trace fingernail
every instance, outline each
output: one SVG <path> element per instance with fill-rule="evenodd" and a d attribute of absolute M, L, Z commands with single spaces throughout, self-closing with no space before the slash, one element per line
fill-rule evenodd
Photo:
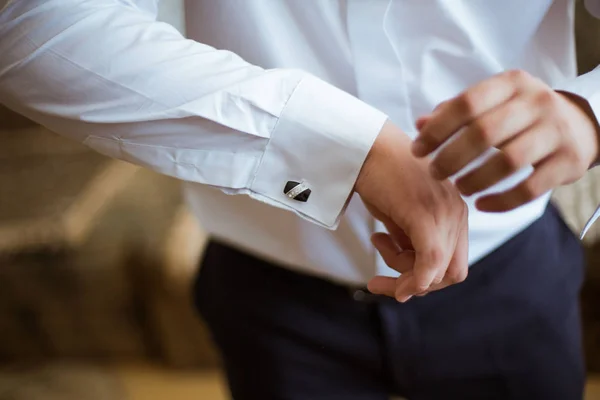
<path fill-rule="evenodd" d="M 412 295 L 408 295 L 406 296 L 398 296 L 396 299 L 397 301 L 401 303 L 405 303 L 409 301 L 413 296 Z"/>
<path fill-rule="evenodd" d="M 412 151 L 415 156 L 422 156 L 426 155 L 427 151 L 427 148 L 425 143 L 422 139 L 418 138 L 412 143 Z"/>

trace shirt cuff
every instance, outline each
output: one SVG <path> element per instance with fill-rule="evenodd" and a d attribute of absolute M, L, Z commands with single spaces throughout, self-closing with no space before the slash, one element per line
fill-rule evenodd
<path fill-rule="evenodd" d="M 580 76 L 573 80 L 567 82 L 555 89 L 558 90 L 575 94 L 587 101 L 587 102 L 599 122 L 600 118 L 600 66 L 592 71 Z M 587 222 L 582 230 L 580 234 L 581 241 L 595 222 L 600 216 L 600 205 Z M 594 167 L 599 163 L 597 162 L 591 166 Z"/>
<path fill-rule="evenodd" d="M 554 88 L 556 90 L 572 93 L 586 100 L 597 118 L 600 116 L 600 66 L 592 71 L 564 83 L 558 87 Z"/>
<path fill-rule="evenodd" d="M 386 115 L 345 92 L 313 76 L 307 76 L 301 80 L 285 106 L 270 138 L 250 188 L 250 196 L 258 200 L 295 211 L 298 215 L 326 228 L 335 229 L 353 191 L 354 185 L 364 161 L 373 143 L 387 119 Z M 286 184 L 291 181 L 303 183 L 312 192 L 305 202 L 288 197 L 285 192 Z"/>

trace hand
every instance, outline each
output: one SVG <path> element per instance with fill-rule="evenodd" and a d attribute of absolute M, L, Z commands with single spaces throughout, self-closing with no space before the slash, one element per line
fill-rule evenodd
<path fill-rule="evenodd" d="M 403 302 L 415 295 L 421 295 L 462 281 L 466 278 L 468 269 L 467 207 L 457 191 L 449 181 L 438 182 L 430 177 L 427 170 L 427 162 L 415 159 L 410 153 L 411 139 L 388 121 L 381 131 L 364 164 L 356 184 L 356 190 L 374 217 L 384 223 L 389 233 L 376 233 L 371 239 L 387 265 L 403 274 L 398 278 L 376 277 L 369 282 L 369 290 L 376 294 L 385 294 Z"/>
<path fill-rule="evenodd" d="M 456 135 L 436 156 L 429 167 L 432 177 L 443 180 L 461 171 L 465 166 L 494 146 L 499 151 L 482 165 L 460 177 L 455 183 L 462 195 L 468 196 L 481 192 L 526 166 L 533 165 L 534 171 L 527 179 L 515 187 L 503 193 L 488 195 L 477 200 L 477 208 L 483 211 L 498 212 L 511 210 L 535 199 L 559 185 L 571 183 L 580 178 L 598 157 L 598 124 L 591 109 L 586 101 L 576 95 L 554 91 L 543 82 L 522 71 L 509 71 L 486 80 L 470 88 L 455 98 L 440 104 L 430 115 L 418 120 L 417 124 L 420 134 L 413 144 L 413 154 L 418 157 L 425 157 Z"/>

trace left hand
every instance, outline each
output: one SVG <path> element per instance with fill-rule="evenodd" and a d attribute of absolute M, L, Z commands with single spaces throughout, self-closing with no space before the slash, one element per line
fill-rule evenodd
<path fill-rule="evenodd" d="M 416 124 L 420 132 L 412 147 L 413 155 L 424 158 L 456 134 L 456 138 L 438 153 L 430 165 L 430 174 L 437 179 L 445 179 L 459 172 L 472 161 L 494 146 L 499 151 L 482 165 L 459 178 L 456 183 L 461 194 L 468 196 L 481 192 L 526 166 L 533 165 L 534 171 L 527 179 L 515 187 L 503 193 L 488 195 L 477 200 L 477 208 L 483 211 L 498 212 L 511 210 L 531 201 L 558 186 L 574 182 L 581 177 L 598 157 L 598 123 L 587 101 L 573 94 L 555 91 L 540 80 L 522 71 L 509 71 L 481 82 L 456 97 L 441 104 L 430 115 L 419 119 Z"/>

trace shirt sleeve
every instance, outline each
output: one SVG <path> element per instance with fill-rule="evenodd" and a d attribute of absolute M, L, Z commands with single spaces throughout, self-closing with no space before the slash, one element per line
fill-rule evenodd
<path fill-rule="evenodd" d="M 244 194 L 277 207 L 288 209 L 319 225 L 335 229 L 351 193 L 365 158 L 387 117 L 382 113 L 343 91 L 303 71 L 291 69 L 266 70 L 249 64 L 234 54 L 186 39 L 172 26 L 156 21 L 156 3 L 152 1 L 0 0 L 0 99 L 5 105 L 58 133 L 79 141 L 103 154 L 137 164 L 180 179 L 215 186 L 230 194 Z M 301 182 L 312 191 L 307 202 L 296 201 L 284 194 L 287 181 Z"/>

